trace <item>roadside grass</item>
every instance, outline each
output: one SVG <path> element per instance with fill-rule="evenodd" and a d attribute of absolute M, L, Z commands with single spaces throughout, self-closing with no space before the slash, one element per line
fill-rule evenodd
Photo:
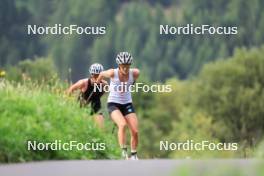
<path fill-rule="evenodd" d="M 11 82 L 4 80 L 0 80 L 0 159 L 0 163 L 21 162 L 40 160 L 82 159 L 117 159 L 119 155 L 117 142 L 115 136 L 109 132 L 112 126 L 107 121 L 105 130 L 101 130 L 97 128 L 92 117 L 88 113 L 86 108 L 80 109 L 75 97 L 68 97 L 64 95 L 65 85 L 57 83 L 53 85 L 38 84 L 30 81 L 22 83 Z M 72 150 L 40 150 L 36 151 L 28 150 L 27 141 L 35 141 L 43 143 L 53 142 L 57 140 L 63 143 L 74 141 L 82 143 L 93 143 L 93 145 L 101 143 L 105 143 L 106 148 L 103 150 L 96 149 L 92 151 L 84 150 L 78 150 L 75 148 Z"/>

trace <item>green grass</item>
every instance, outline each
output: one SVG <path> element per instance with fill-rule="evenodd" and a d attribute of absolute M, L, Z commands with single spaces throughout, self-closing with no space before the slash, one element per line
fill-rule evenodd
<path fill-rule="evenodd" d="M 0 135 L 0 162 L 4 163 L 9 162 L 21 162 L 37 160 L 49 160 L 72 159 L 111 159 L 116 158 L 119 154 L 116 140 L 114 134 L 113 136 L 108 128 L 104 131 L 97 128 L 92 118 L 85 109 L 80 109 L 74 98 L 70 99 L 62 95 L 62 87 L 51 87 L 43 85 L 38 85 L 30 82 L 21 84 L 15 83 L 11 83 L 6 81 L 0 80 Z M 75 150 L 67 151 L 63 150 L 33 151 L 27 151 L 27 140 L 34 140 L 40 142 L 53 142 L 56 140 L 60 140 L 63 142 L 68 142 L 72 140 L 84 143 L 90 142 L 99 143 L 101 142 L 106 144 L 106 149 L 104 150 L 91 151 L 81 150 L 82 151 Z"/>

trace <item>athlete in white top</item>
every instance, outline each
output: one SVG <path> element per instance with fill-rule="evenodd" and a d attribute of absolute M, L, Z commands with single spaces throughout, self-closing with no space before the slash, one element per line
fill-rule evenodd
<path fill-rule="evenodd" d="M 108 99 L 108 103 L 116 103 L 123 104 L 132 103 L 131 91 L 130 93 L 129 90 L 128 91 L 129 86 L 133 85 L 134 81 L 133 74 L 133 69 L 131 69 L 129 70 L 128 81 L 126 82 L 121 82 L 118 75 L 118 70 L 120 69 L 116 68 L 118 69 L 114 69 L 114 74 L 113 78 L 110 79 L 110 93 Z"/>
<path fill-rule="evenodd" d="M 125 136 L 125 129 L 127 125 L 130 129 L 131 137 L 131 160 L 137 160 L 137 151 L 136 151 L 138 143 L 138 122 L 132 102 L 131 92 L 129 90 L 129 86 L 135 82 L 139 76 L 139 70 L 136 68 L 131 69 L 130 66 L 133 59 L 131 55 L 127 52 L 122 52 L 117 55 L 116 61 L 118 65 L 118 69 L 111 69 L 101 72 L 97 80 L 98 84 L 104 78 L 110 78 L 110 93 L 108 99 L 108 109 L 111 119 L 117 124 L 118 128 L 118 139 L 120 146 L 122 149 L 122 156 L 126 159 L 128 159 L 127 150 L 125 142 L 126 141 Z"/>

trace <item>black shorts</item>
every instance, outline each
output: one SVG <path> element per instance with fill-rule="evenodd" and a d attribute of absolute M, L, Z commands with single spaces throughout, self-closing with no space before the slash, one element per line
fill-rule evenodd
<path fill-rule="evenodd" d="M 91 108 L 90 115 L 98 114 L 102 115 L 102 112 L 100 111 L 101 107 L 101 102 L 99 101 L 93 102 L 92 100 L 91 104 Z"/>
<path fill-rule="evenodd" d="M 115 110 L 120 110 L 120 112 L 121 112 L 123 116 L 125 116 L 131 113 L 134 113 L 135 111 L 132 103 L 122 104 L 110 102 L 107 105 L 108 111 L 111 116 L 111 113 Z"/>

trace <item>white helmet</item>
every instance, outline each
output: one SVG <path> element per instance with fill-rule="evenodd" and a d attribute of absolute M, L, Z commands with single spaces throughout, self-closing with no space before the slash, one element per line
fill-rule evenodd
<path fill-rule="evenodd" d="M 116 60 L 116 61 L 118 65 L 123 64 L 131 64 L 133 60 L 133 58 L 130 53 L 126 52 L 121 52 L 117 55 Z"/>
<path fill-rule="evenodd" d="M 100 71 L 101 73 L 104 69 L 102 65 L 98 63 L 95 63 L 91 65 L 89 69 L 89 73 L 92 74 L 100 74 Z"/>

